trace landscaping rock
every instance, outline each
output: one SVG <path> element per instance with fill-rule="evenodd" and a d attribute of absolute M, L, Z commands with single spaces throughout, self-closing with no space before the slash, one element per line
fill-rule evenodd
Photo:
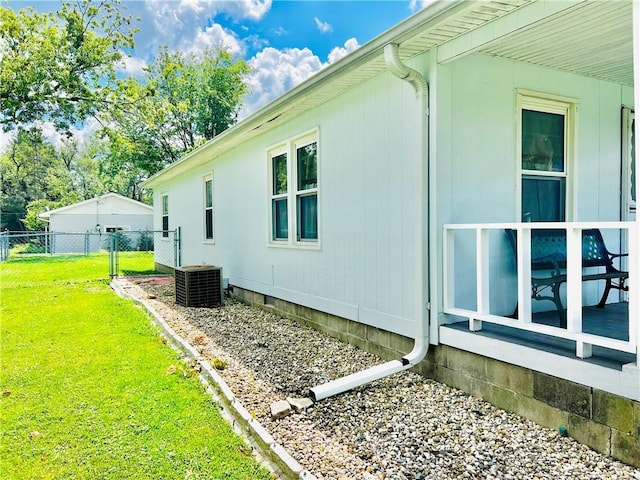
<path fill-rule="evenodd" d="M 287 401 L 291 406 L 295 412 L 300 413 L 308 408 L 313 405 L 313 401 L 309 398 L 305 397 L 306 398 L 297 398 L 287 397 Z"/>
<path fill-rule="evenodd" d="M 285 417 L 291 413 L 291 405 L 285 400 L 282 400 L 274 402 L 270 405 L 271 417 L 273 420 Z"/>
<path fill-rule="evenodd" d="M 380 358 L 281 316 L 231 300 L 219 309 L 176 307 L 172 288 L 144 285 L 150 292 L 158 295 L 158 300 L 148 300 L 179 335 L 194 346 L 197 335 L 207 335 L 203 355 L 207 358 L 217 357 L 227 363 L 225 369 L 219 372 L 232 391 L 233 395 L 291 456 L 319 480 L 340 479 L 360 480 L 453 479 L 527 479 L 532 478 L 562 480 L 640 479 L 640 471 L 596 452 L 555 430 L 544 428 L 515 414 L 501 410 L 480 399 L 409 371 L 402 372 L 316 403 L 299 414 L 282 417 L 276 422 L 270 421 L 272 404 L 288 399 L 303 398 L 312 387 L 383 362 Z M 260 343 L 269 348 L 255 348 Z M 141 291 L 138 298 L 145 298 L 145 293 Z"/>

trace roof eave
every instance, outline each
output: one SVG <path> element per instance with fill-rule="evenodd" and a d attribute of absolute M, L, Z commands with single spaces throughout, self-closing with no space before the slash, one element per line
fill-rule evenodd
<path fill-rule="evenodd" d="M 287 106 L 295 99 L 302 98 L 319 85 L 333 78 L 347 73 L 367 63 L 373 58 L 383 55 L 383 47 L 390 43 L 401 43 L 432 22 L 436 22 L 446 15 L 451 14 L 455 11 L 457 6 L 464 6 L 467 0 L 431 0 L 431 3 L 415 14 L 380 35 L 339 60 L 320 71 L 217 136 L 149 178 L 141 184 L 141 188 L 152 188 L 162 182 L 178 176 L 197 164 L 199 158 L 203 163 L 213 158 L 202 158 L 206 151 L 210 149 L 212 145 L 221 143 L 227 139 L 266 125 L 285 111 Z"/>

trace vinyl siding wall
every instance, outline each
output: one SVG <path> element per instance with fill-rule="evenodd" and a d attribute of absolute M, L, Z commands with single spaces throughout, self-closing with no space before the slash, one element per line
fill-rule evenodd
<path fill-rule="evenodd" d="M 161 224 L 161 195 L 169 194 L 169 228 L 182 227 L 182 265 L 209 263 L 221 266 L 233 285 L 413 337 L 415 251 L 414 236 L 416 180 L 414 175 L 419 137 L 416 118 L 418 114 L 415 94 L 409 85 L 384 73 L 291 122 L 249 142 L 199 169 L 155 188 L 156 224 Z M 267 169 L 267 148 L 314 129 L 318 130 L 319 221 L 320 249 L 307 249 L 269 246 L 269 181 Z M 204 244 L 203 196 L 202 177 L 213 173 L 215 238 L 213 244 Z"/>

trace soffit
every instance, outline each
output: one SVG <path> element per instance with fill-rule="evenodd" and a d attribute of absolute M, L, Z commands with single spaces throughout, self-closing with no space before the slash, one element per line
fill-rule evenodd
<path fill-rule="evenodd" d="M 388 43 L 399 43 L 399 57 L 406 59 L 425 52 L 447 41 L 469 32 L 487 23 L 497 19 L 535 0 L 489 0 L 482 2 L 462 2 L 458 4 L 456 14 L 451 16 L 444 15 L 445 19 L 429 24 L 428 17 L 424 23 L 428 26 L 417 26 L 406 32 L 402 32 L 402 24 L 387 32 L 376 39 L 381 45 L 367 56 L 341 70 L 337 70 L 330 78 L 315 84 L 305 92 L 303 83 L 300 94 L 294 96 L 270 116 L 258 123 L 236 140 L 229 143 L 225 151 L 269 129 L 273 128 L 329 101 L 361 83 L 376 76 L 386 70 L 383 52 L 384 45 Z"/>
<path fill-rule="evenodd" d="M 429 23 L 427 18 L 422 26 L 418 25 L 406 32 L 402 32 L 382 42 L 377 52 L 353 68 L 334 76 L 331 80 L 315 86 L 313 90 L 290 104 L 288 109 L 279 116 L 276 123 L 281 123 L 303 112 L 320 105 L 336 97 L 357 85 L 381 73 L 387 69 L 382 51 L 386 43 L 399 43 L 399 54 L 402 59 L 407 59 L 427 51 L 452 39 L 468 33 L 484 24 L 498 19 L 536 0 L 488 0 L 481 2 L 462 2 L 454 14 L 436 22 Z M 384 33 L 373 42 L 384 37 Z M 395 28 L 386 33 L 394 32 Z"/>
<path fill-rule="evenodd" d="M 580 3 L 527 27 L 523 28 L 478 49 L 480 52 L 521 62 L 529 63 L 630 86 L 633 86 L 633 62 L 632 1 L 600 1 L 596 0 Z"/>

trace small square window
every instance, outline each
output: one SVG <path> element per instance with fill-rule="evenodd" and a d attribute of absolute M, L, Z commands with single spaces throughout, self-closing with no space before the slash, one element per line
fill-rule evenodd
<path fill-rule="evenodd" d="M 298 211 L 298 240 L 317 240 L 318 236 L 318 232 L 317 227 L 318 223 L 317 206 L 317 196 L 315 195 L 298 196 L 298 203 L 297 207 Z"/>
<path fill-rule="evenodd" d="M 522 169 L 527 170 L 554 172 L 565 172 L 565 160 L 564 156 L 565 148 L 565 116 L 560 114 L 522 109 Z"/>

